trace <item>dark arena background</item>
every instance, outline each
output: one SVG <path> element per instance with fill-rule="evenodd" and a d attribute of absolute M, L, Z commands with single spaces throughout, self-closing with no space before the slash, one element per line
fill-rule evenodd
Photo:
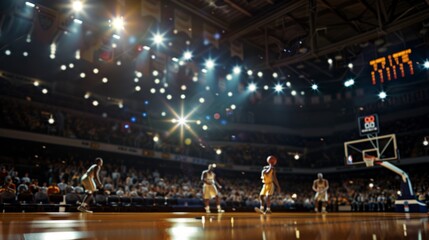
<path fill-rule="evenodd" d="M 429 198 L 429 2 L 422 0 L 80 0 L 0 0 L 0 175 L 1 239 L 327 239 L 429 239 L 429 228 L 427 206 Z M 281 190 L 276 188 L 271 198 L 271 210 L 261 214 L 253 210 L 260 206 L 261 176 L 270 154 L 278 159 L 275 170 Z M 218 184 L 219 210 L 214 198 L 210 199 L 210 209 L 204 209 L 202 172 L 212 167 Z M 83 187 L 87 172 L 98 156 L 104 161 L 99 174 L 101 183 L 90 199 L 84 196 L 92 192 Z M 313 186 L 320 172 L 329 183 L 327 203 L 316 201 Z"/>

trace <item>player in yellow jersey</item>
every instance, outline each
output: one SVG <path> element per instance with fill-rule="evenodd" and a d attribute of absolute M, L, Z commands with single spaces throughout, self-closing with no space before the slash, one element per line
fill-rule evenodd
<path fill-rule="evenodd" d="M 224 211 L 225 210 L 221 209 L 220 202 L 219 194 L 217 188 L 223 188 L 216 182 L 215 177 L 214 169 L 216 166 L 216 164 L 208 164 L 208 169 L 203 171 L 201 177 L 202 182 L 203 180 L 203 196 L 205 207 L 206 213 L 210 213 L 210 209 L 209 202 L 211 198 L 215 198 L 218 213 L 223 213 Z"/>
<path fill-rule="evenodd" d="M 329 188 L 329 184 L 328 180 L 324 179 L 322 173 L 317 173 L 318 179 L 314 180 L 312 188 L 316 193 L 314 198 L 315 212 L 318 212 L 318 208 L 319 202 L 322 202 L 322 212 L 326 214 L 326 207 L 328 199 L 328 195 L 327 191 Z"/>
<path fill-rule="evenodd" d="M 274 168 L 276 161 L 274 162 L 266 161 L 270 163 L 269 164 L 269 165 L 263 167 L 263 168 L 261 172 L 261 177 L 263 184 L 263 186 L 260 193 L 260 206 L 259 208 L 255 207 L 255 211 L 262 214 L 269 214 L 272 212 L 270 207 L 271 205 L 271 196 L 274 194 L 275 186 L 280 194 L 281 190 L 281 189 L 277 179 L 276 172 L 275 168 Z M 264 207 L 266 204 L 266 210 Z M 270 156 L 268 158 L 272 157 L 274 156 Z"/>

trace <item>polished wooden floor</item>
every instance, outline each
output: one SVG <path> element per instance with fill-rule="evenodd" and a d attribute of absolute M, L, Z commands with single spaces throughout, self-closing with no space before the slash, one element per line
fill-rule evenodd
<path fill-rule="evenodd" d="M 429 229 L 428 214 L 382 213 L 274 213 L 270 215 L 260 215 L 256 213 L 233 213 L 213 214 L 191 213 L 51 213 L 1 213 L 1 239 L 50 240 L 75 239 L 121 239 L 168 239 L 172 240 L 187 239 L 289 239 L 318 239 L 322 240 L 353 239 L 368 239 L 372 240 L 391 239 L 429 239 Z"/>

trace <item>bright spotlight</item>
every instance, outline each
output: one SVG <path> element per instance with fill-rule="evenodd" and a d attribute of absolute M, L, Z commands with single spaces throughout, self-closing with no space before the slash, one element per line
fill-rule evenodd
<path fill-rule="evenodd" d="M 383 100 L 384 99 L 387 97 L 387 93 L 383 91 L 381 91 L 378 95 L 379 98 Z"/>
<path fill-rule="evenodd" d="M 429 143 L 426 137 L 425 136 L 423 143 L 424 146 L 428 146 L 429 144 Z"/>
<path fill-rule="evenodd" d="M 268 85 L 264 85 L 263 89 L 265 90 L 269 90 L 269 86 Z"/>
<path fill-rule="evenodd" d="M 52 115 L 51 114 L 48 120 L 48 123 L 52 125 L 53 123 L 54 125 L 55 121 Z"/>
<path fill-rule="evenodd" d="M 157 33 L 155 35 L 154 33 L 153 39 L 153 43 L 156 45 L 164 45 L 164 40 L 165 42 L 164 36 L 163 34 Z"/>
<path fill-rule="evenodd" d="M 349 69 L 353 69 L 353 63 L 349 63 L 348 66 Z"/>
<path fill-rule="evenodd" d="M 227 94 L 230 98 L 231 96 L 232 98 L 233 94 L 232 92 L 228 92 Z"/>
<path fill-rule="evenodd" d="M 222 154 L 222 150 L 219 148 L 220 149 L 216 149 L 216 153 L 217 155 L 221 155 Z"/>
<path fill-rule="evenodd" d="M 183 117 L 180 117 L 179 119 L 178 117 L 177 124 L 182 126 L 185 125 L 186 125 L 187 119 Z"/>
<path fill-rule="evenodd" d="M 30 2 L 25 2 L 25 5 L 29 7 L 34 8 L 35 6 L 35 4 Z"/>
<path fill-rule="evenodd" d="M 318 85 L 316 84 L 312 84 L 311 88 L 314 90 L 317 90 L 318 89 Z"/>
<path fill-rule="evenodd" d="M 252 76 L 253 75 L 253 71 L 252 70 L 248 70 L 247 72 L 248 76 Z"/>
<path fill-rule="evenodd" d="M 233 79 L 231 74 L 227 74 L 226 77 L 227 80 L 230 81 Z"/>
<path fill-rule="evenodd" d="M 295 154 L 294 157 L 295 160 L 299 160 L 300 158 L 299 154 Z"/>
<path fill-rule="evenodd" d="M 45 94 L 49 93 L 48 92 L 48 91 L 45 87 L 43 90 L 42 88 L 42 93 Z"/>
<path fill-rule="evenodd" d="M 333 61 L 330 57 L 327 61 L 329 65 L 332 65 L 333 63 Z"/>
<path fill-rule="evenodd" d="M 100 103 L 96 100 L 95 99 L 92 103 L 93 106 L 98 106 L 99 104 Z"/>
<path fill-rule="evenodd" d="M 296 96 L 297 92 L 294 90 L 292 90 L 291 93 L 292 96 Z"/>
<path fill-rule="evenodd" d="M 153 70 L 152 75 L 156 77 L 157 75 L 158 77 L 159 73 L 157 70 Z"/>
<path fill-rule="evenodd" d="M 248 87 L 249 91 L 253 92 L 256 91 L 257 87 L 256 84 L 252 83 L 250 83 Z"/>
<path fill-rule="evenodd" d="M 236 74 L 240 74 L 241 72 L 241 68 L 239 66 L 235 66 L 233 69 L 233 73 Z"/>
<path fill-rule="evenodd" d="M 189 51 L 185 51 L 183 57 L 184 60 L 191 60 L 193 56 L 192 54 L 193 53 Z"/>
<path fill-rule="evenodd" d="M 233 104 L 230 106 L 232 110 L 235 110 L 236 109 L 236 105 L 234 104 Z"/>
<path fill-rule="evenodd" d="M 213 60 L 209 59 L 205 62 L 205 65 L 207 69 L 211 69 L 215 66 L 215 62 Z"/>
<path fill-rule="evenodd" d="M 83 21 L 79 19 L 74 19 L 73 22 L 77 24 L 82 25 L 83 23 Z"/>
<path fill-rule="evenodd" d="M 275 92 L 279 93 L 283 91 L 283 87 L 282 84 L 276 84 L 274 88 L 275 90 Z"/>
<path fill-rule="evenodd" d="M 344 85 L 345 87 L 349 87 L 353 85 L 354 85 L 355 82 L 354 79 L 350 79 L 346 81 L 345 80 Z"/>
<path fill-rule="evenodd" d="M 260 71 L 257 73 L 258 77 L 262 78 L 263 77 L 263 73 Z"/>
<path fill-rule="evenodd" d="M 80 1 L 78 0 L 76 0 L 72 2 L 72 10 L 75 12 L 81 12 L 83 9 L 83 3 Z"/>
<path fill-rule="evenodd" d="M 423 65 L 425 69 L 429 69 L 429 62 L 427 59 L 424 63 L 424 65 Z"/>
<path fill-rule="evenodd" d="M 136 92 L 141 91 L 141 87 L 137 85 L 136 87 L 135 85 L 135 91 L 138 91 Z"/>
<path fill-rule="evenodd" d="M 278 78 L 278 73 L 275 72 L 272 74 L 273 78 Z"/>
<path fill-rule="evenodd" d="M 115 30 L 120 31 L 124 29 L 125 22 L 122 16 L 121 17 L 117 17 L 112 20 L 111 21 L 111 25 Z"/>

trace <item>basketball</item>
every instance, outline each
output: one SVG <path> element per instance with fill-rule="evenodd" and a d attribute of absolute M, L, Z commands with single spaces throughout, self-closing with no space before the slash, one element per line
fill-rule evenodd
<path fill-rule="evenodd" d="M 276 165 L 277 161 L 277 158 L 275 156 L 271 155 L 267 157 L 267 163 L 272 165 Z"/>

